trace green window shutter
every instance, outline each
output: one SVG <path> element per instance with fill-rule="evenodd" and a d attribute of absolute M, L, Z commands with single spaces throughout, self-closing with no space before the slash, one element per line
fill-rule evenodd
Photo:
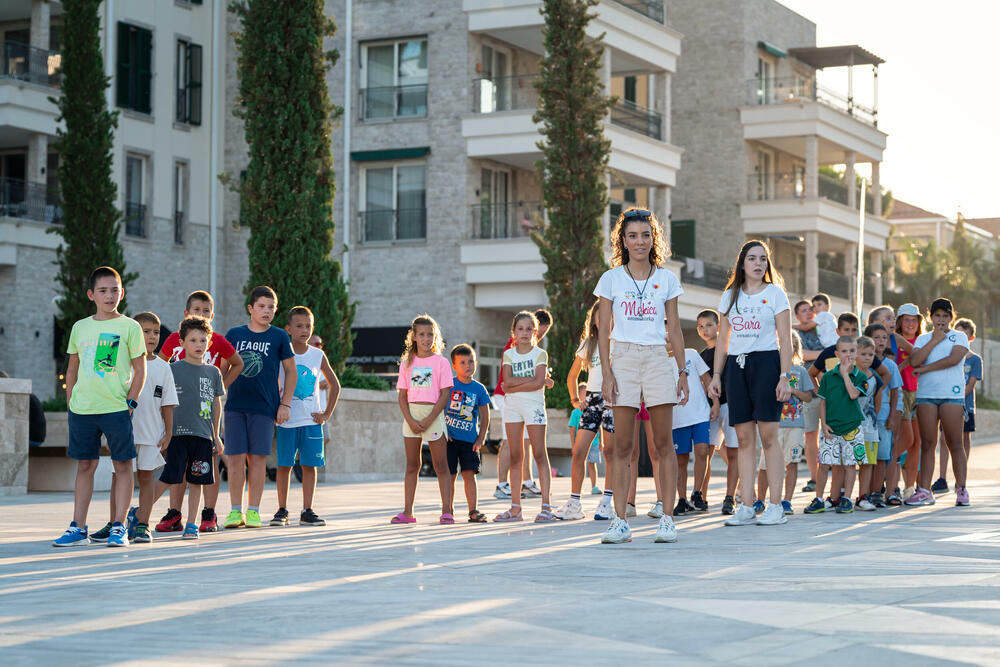
<path fill-rule="evenodd" d="M 671 220 L 671 248 L 672 254 L 685 257 L 696 258 L 695 245 L 695 220 Z"/>
<path fill-rule="evenodd" d="M 138 56 L 137 81 L 138 92 L 136 109 L 144 113 L 151 113 L 151 88 L 152 66 L 152 32 L 144 29 L 136 29 L 137 37 Z"/>
<path fill-rule="evenodd" d="M 625 202 L 634 205 L 637 199 L 636 193 L 636 189 L 632 188 L 627 188 L 623 190 L 623 198 Z"/>
<path fill-rule="evenodd" d="M 189 54 L 187 60 L 188 71 L 187 75 L 188 87 L 187 103 L 188 101 L 187 122 L 193 125 L 201 125 L 202 115 L 201 109 L 202 103 L 202 49 L 200 45 L 191 44 L 188 48 Z"/>
<path fill-rule="evenodd" d="M 116 104 L 121 107 L 129 107 L 132 62 L 130 55 L 130 37 L 131 27 L 127 24 L 119 22 L 117 33 L 117 65 L 116 88 Z"/>

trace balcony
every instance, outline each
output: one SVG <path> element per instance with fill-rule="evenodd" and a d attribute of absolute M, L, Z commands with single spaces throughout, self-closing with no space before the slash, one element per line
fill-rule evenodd
<path fill-rule="evenodd" d="M 529 236 L 531 231 L 539 229 L 545 217 L 544 208 L 541 201 L 519 201 L 517 202 L 485 202 L 471 207 L 471 236 L 475 239 L 503 239 L 525 237 Z"/>
<path fill-rule="evenodd" d="M 681 264 L 680 277 L 682 282 L 686 285 L 696 285 L 717 290 L 723 290 L 728 282 L 731 267 L 706 262 L 702 260 L 675 255 L 671 258 Z"/>
<path fill-rule="evenodd" d="M 747 190 L 750 201 L 765 201 L 791 199 L 803 199 L 805 195 L 805 174 L 801 172 L 757 173 L 748 176 Z M 818 196 L 844 205 L 848 205 L 848 188 L 844 182 L 821 172 L 818 176 Z M 874 213 L 875 197 L 870 191 L 866 191 L 866 211 L 870 214 Z M 859 196 L 861 188 L 856 188 L 855 197 Z"/>
<path fill-rule="evenodd" d="M 619 100 L 610 110 L 610 123 L 634 131 L 659 141 L 662 137 L 663 120 L 661 115 L 651 110 L 626 100 Z"/>
<path fill-rule="evenodd" d="M 426 227 L 427 219 L 426 208 L 414 208 L 410 209 L 380 209 L 360 212 L 361 239 L 362 243 L 371 243 L 405 241 L 418 241 L 426 239 Z"/>
<path fill-rule="evenodd" d="M 127 236 L 145 238 L 147 234 L 147 207 L 141 203 L 131 202 L 126 202 L 125 209 L 125 232 Z"/>
<path fill-rule="evenodd" d="M 850 299 L 851 295 L 851 279 L 845 274 L 823 269 L 818 269 L 819 291 L 838 298 Z"/>
<path fill-rule="evenodd" d="M 427 110 L 428 88 L 427 84 L 410 85 L 364 88 L 359 91 L 359 119 L 363 121 L 400 119 L 405 118 L 422 118 L 427 116 Z"/>
<path fill-rule="evenodd" d="M 620 4 L 629 8 L 661 24 L 665 23 L 665 16 L 664 5 L 661 0 L 615 0 Z"/>
<path fill-rule="evenodd" d="M 478 78 L 473 81 L 472 89 L 473 113 L 491 113 L 516 110 L 533 110 L 537 108 L 539 100 L 539 95 L 535 85 L 540 76 L 536 74 L 505 77 L 487 78 Z"/>
<path fill-rule="evenodd" d="M 862 105 L 849 97 L 819 85 L 812 78 L 798 77 L 753 78 L 747 82 L 748 93 L 747 104 L 751 106 L 759 106 L 817 102 L 831 108 L 842 112 L 874 127 L 878 126 L 877 109 Z"/>
<path fill-rule="evenodd" d="M 26 81 L 40 85 L 56 88 L 61 84 L 61 75 L 57 73 L 61 63 L 61 55 L 57 52 L 40 49 L 18 42 L 4 41 L 0 43 L 0 54 L 3 58 L 0 62 L 0 79 L 11 79 L 21 81 Z"/>
<path fill-rule="evenodd" d="M 57 224 L 61 222 L 62 211 L 58 203 L 58 196 L 57 192 L 43 184 L 28 182 L 23 180 L 7 178 L 0 178 L 0 217 L 19 218 Z"/>

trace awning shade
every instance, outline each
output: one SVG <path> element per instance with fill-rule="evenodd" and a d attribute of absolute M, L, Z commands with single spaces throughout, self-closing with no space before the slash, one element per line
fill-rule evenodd
<path fill-rule="evenodd" d="M 352 160 L 360 162 L 375 161 L 382 161 L 406 159 L 410 159 L 423 157 L 430 152 L 430 147 L 417 147 L 413 148 L 404 148 L 369 151 L 356 151 L 351 153 Z"/>
<path fill-rule="evenodd" d="M 758 41 L 758 48 L 762 49 L 767 52 L 777 57 L 784 58 L 788 55 L 786 51 L 766 41 Z"/>
<path fill-rule="evenodd" d="M 879 65 L 885 62 L 883 59 L 857 45 L 846 45 L 842 46 L 822 47 L 800 47 L 788 49 L 788 54 L 806 64 L 818 69 L 829 67 L 837 67 L 857 65 Z"/>

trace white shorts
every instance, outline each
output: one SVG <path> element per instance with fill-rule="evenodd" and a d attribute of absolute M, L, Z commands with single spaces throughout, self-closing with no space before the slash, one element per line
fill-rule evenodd
<path fill-rule="evenodd" d="M 505 397 L 503 413 L 503 423 L 523 423 L 527 425 L 547 425 L 547 418 L 545 404 L 543 399 L 513 395 Z"/>
<path fill-rule="evenodd" d="M 133 461 L 133 469 L 137 471 L 152 471 L 166 464 L 158 445 L 136 444 L 137 456 Z"/>
<path fill-rule="evenodd" d="M 782 450 L 785 465 L 797 463 L 804 450 L 804 442 L 805 430 L 802 428 L 779 428 L 779 443 Z M 760 456 L 758 469 L 762 471 L 766 469 L 766 462 L 764 456 Z"/>
<path fill-rule="evenodd" d="M 720 406 L 719 416 L 717 420 L 710 422 L 710 444 L 717 448 L 721 447 L 724 439 L 726 447 L 731 448 L 737 448 L 738 444 L 736 432 L 734 428 L 729 425 L 728 411 L 728 403 Z"/>
<path fill-rule="evenodd" d="M 814 398 L 813 400 L 802 404 L 803 408 L 804 428 L 805 432 L 810 432 L 818 430 L 819 426 L 819 406 L 820 400 Z"/>

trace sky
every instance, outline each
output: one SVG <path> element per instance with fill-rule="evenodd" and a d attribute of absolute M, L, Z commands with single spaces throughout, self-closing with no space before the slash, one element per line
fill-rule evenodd
<path fill-rule="evenodd" d="M 880 129 L 889 135 L 880 174 L 881 185 L 892 190 L 895 197 L 922 208 L 953 218 L 959 210 L 967 217 L 1000 217 L 1000 171 L 997 166 L 1000 149 L 1000 55 L 996 28 L 1000 21 L 1000 3 L 996 0 L 955 0 L 943 3 L 938 0 L 778 0 L 817 25 L 817 46 L 857 44 L 887 61 L 879 67 L 878 106 Z M 854 90 L 861 103 L 871 102 L 872 81 L 871 66 L 855 67 Z M 846 68 L 820 73 L 819 84 L 846 92 Z"/>

